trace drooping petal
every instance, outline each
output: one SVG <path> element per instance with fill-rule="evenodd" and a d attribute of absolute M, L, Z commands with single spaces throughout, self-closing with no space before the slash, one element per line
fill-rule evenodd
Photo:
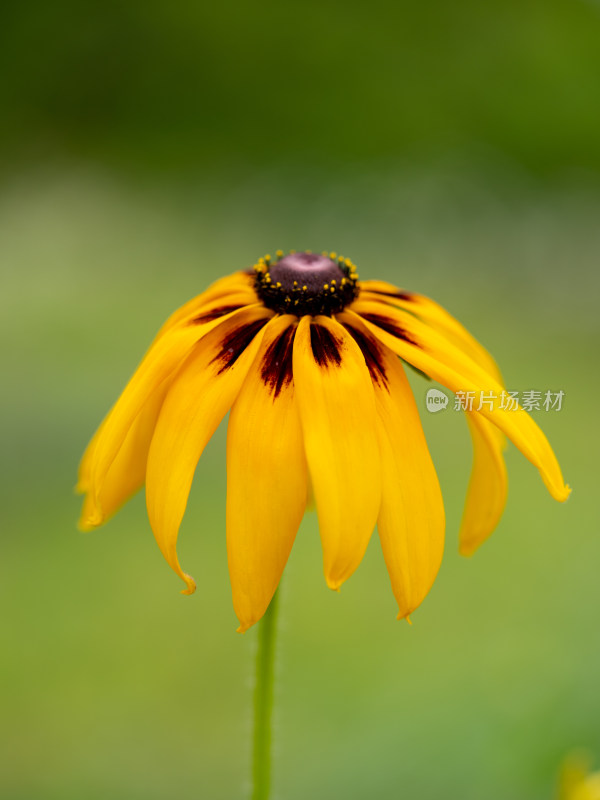
<path fill-rule="evenodd" d="M 508 482 L 503 453 L 506 447 L 506 437 L 502 431 L 479 415 L 465 411 L 473 444 L 473 463 L 460 534 L 460 550 L 464 555 L 473 553 L 495 528 L 502 514 L 505 505 Z M 361 294 L 362 299 L 395 305 L 417 315 L 483 368 L 500 384 L 504 386 L 499 368 L 487 350 L 451 315 L 441 306 L 429 298 L 418 294 L 402 292 L 391 285 L 375 281 L 369 281 L 362 284 L 365 289 Z M 385 315 L 386 311 L 384 304 L 379 312 Z"/>
<path fill-rule="evenodd" d="M 444 547 L 445 516 L 441 491 L 425 438 L 413 394 L 399 359 L 370 334 L 355 315 L 341 314 L 336 318 L 347 325 L 364 350 L 371 353 L 370 361 L 378 365 L 378 373 L 373 372 L 377 413 L 377 432 L 380 446 L 382 470 L 382 499 L 377 524 L 381 543 L 394 594 L 399 606 L 398 618 L 405 618 L 419 606 L 431 588 L 440 566 Z"/>
<path fill-rule="evenodd" d="M 134 421 L 126 435 L 124 441 L 108 471 L 99 493 L 99 500 L 103 513 L 103 522 L 107 521 L 129 498 L 143 486 L 145 479 L 148 451 L 160 409 L 168 387 L 167 380 L 148 400 Z M 87 470 L 88 456 L 87 463 L 82 462 L 78 487 L 82 491 L 87 491 L 78 528 L 87 532 L 98 526 L 90 521 L 94 519 L 92 494 L 85 487 L 88 479 Z M 89 444 L 93 449 L 96 438 Z"/>
<path fill-rule="evenodd" d="M 93 460 L 97 444 L 100 438 L 106 419 L 106 417 L 98 428 L 89 442 L 84 452 L 79 465 L 77 482 L 75 490 L 78 494 L 83 494 L 89 492 L 91 487 L 92 465 Z"/>
<path fill-rule="evenodd" d="M 380 461 L 376 430 L 376 416 L 373 386 L 361 351 L 352 337 L 340 324 L 325 316 L 305 317 L 301 319 L 295 337 L 293 357 L 293 374 L 305 445 L 308 466 L 314 492 L 323 549 L 325 578 L 330 588 L 337 589 L 353 572 L 361 561 L 377 519 L 381 494 Z"/>
<path fill-rule="evenodd" d="M 245 631 L 262 617 L 273 596 L 290 553 L 307 501 L 307 471 L 302 434 L 292 375 L 292 353 L 297 320 L 296 316 L 286 315 L 274 319 L 267 325 L 256 357 L 230 413 L 227 441 L 227 549 L 234 608 L 240 623 L 239 632 Z"/>
<path fill-rule="evenodd" d="M 497 526 L 505 506 L 508 486 L 506 466 L 502 451 L 504 446 L 496 434 L 498 429 L 483 417 L 475 412 L 465 411 L 471 434 L 474 459 L 460 531 L 460 552 L 464 555 L 471 555 L 485 541 Z"/>
<path fill-rule="evenodd" d="M 177 557 L 176 543 L 195 469 L 204 448 L 237 396 L 260 343 L 265 323 L 274 314 L 263 307 L 253 307 L 234 314 L 202 339 L 176 375 L 161 408 L 148 456 L 146 479 L 146 499 L 149 518 L 156 539 L 165 558 L 173 569 L 188 585 L 186 593 L 191 593 L 195 587 L 193 579 L 182 571 Z"/>
<path fill-rule="evenodd" d="M 389 305 L 396 306 L 416 315 L 425 321 L 432 327 L 444 333 L 451 342 L 461 349 L 495 378 L 498 383 L 503 383 L 500 371 L 495 361 L 488 351 L 479 342 L 459 321 L 435 301 L 423 295 L 400 290 L 391 284 L 381 281 L 365 281 L 360 283 L 360 300 L 374 301 Z"/>
<path fill-rule="evenodd" d="M 93 450 L 89 480 L 91 496 L 89 524 L 96 527 L 106 519 L 100 500 L 103 485 L 110 467 L 120 449 L 131 426 L 149 398 L 161 387 L 163 383 L 171 378 L 195 345 L 213 329 L 224 321 L 244 313 L 244 310 L 237 310 L 217 318 L 193 320 L 182 326 L 175 327 L 157 340 L 148 352 L 102 425 Z"/>
<path fill-rule="evenodd" d="M 157 334 L 157 339 L 169 330 L 204 310 L 209 305 L 216 308 L 220 305 L 225 306 L 232 303 L 230 295 L 244 295 L 244 302 L 240 305 L 247 305 L 257 302 L 257 296 L 253 289 L 254 275 L 244 271 L 238 271 L 230 275 L 225 276 L 217 280 L 203 292 L 185 303 L 169 316 Z"/>
<path fill-rule="evenodd" d="M 482 391 L 490 401 L 476 410 L 504 432 L 530 461 L 538 468 L 545 484 L 553 497 L 562 502 L 568 498 L 570 490 L 565 484 L 556 458 L 546 438 L 534 421 L 521 407 L 511 411 L 502 407 L 502 387 L 491 375 L 438 333 L 411 315 L 396 309 L 388 308 L 385 316 L 381 314 L 381 304 L 357 301 L 348 313 L 358 313 L 375 335 L 387 346 L 404 359 L 454 392 L 473 392 L 477 398 Z"/>
<path fill-rule="evenodd" d="M 141 366 L 158 341 L 168 332 L 193 320 L 195 325 L 203 325 L 233 312 L 245 306 L 256 303 L 258 299 L 253 289 L 253 276 L 246 272 L 240 271 L 218 280 L 204 292 L 190 300 L 174 312 L 161 327 L 140 365 Z M 91 487 L 93 457 L 105 423 L 112 412 L 111 410 L 90 441 L 80 463 L 76 491 L 80 493 L 87 492 Z M 93 507 L 93 498 L 87 504 Z M 205 328 L 201 332 L 209 330 Z"/>

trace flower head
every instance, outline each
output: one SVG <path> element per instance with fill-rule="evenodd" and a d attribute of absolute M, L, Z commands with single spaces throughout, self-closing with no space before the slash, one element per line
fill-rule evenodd
<path fill-rule="evenodd" d="M 522 408 L 501 408 L 502 381 L 493 359 L 455 319 L 432 300 L 378 281 L 360 281 L 353 262 L 335 254 L 278 253 L 274 262 L 266 255 L 252 269 L 224 277 L 169 318 L 85 452 L 80 468 L 78 488 L 85 496 L 80 526 L 87 530 L 101 525 L 145 482 L 148 517 L 162 553 L 192 594 L 195 582 L 181 567 L 175 547 L 196 464 L 219 423 L 230 410 L 227 441 L 227 550 L 235 611 L 243 631 L 262 617 L 277 587 L 310 496 L 314 498 L 319 522 L 326 582 L 336 590 L 358 567 L 376 524 L 401 619 L 416 609 L 430 590 L 443 557 L 444 510 L 439 486 L 403 361 L 455 392 L 485 392 L 496 397 L 479 410 L 465 410 L 474 444 L 474 463 L 460 535 L 462 553 L 471 554 L 495 528 L 504 508 L 507 484 L 503 453 L 505 434 L 537 468 L 554 499 L 564 502 L 569 493 L 554 455 L 542 432 Z"/>

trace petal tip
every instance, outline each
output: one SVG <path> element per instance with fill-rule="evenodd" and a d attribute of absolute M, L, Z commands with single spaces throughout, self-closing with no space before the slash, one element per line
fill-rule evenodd
<path fill-rule="evenodd" d="M 405 611 L 399 609 L 396 619 L 400 621 L 405 620 L 411 628 L 413 625 L 412 621 L 410 615 L 415 611 L 414 607 Z"/>
<path fill-rule="evenodd" d="M 101 514 L 97 510 L 96 512 L 83 514 L 78 521 L 77 526 L 80 531 L 85 533 L 90 532 L 101 526 L 103 524 L 104 520 Z"/>
<path fill-rule="evenodd" d="M 239 624 L 238 628 L 236 629 L 236 633 L 244 634 L 251 628 L 255 625 L 263 618 L 265 611 L 264 611 L 258 616 L 254 613 L 250 613 L 250 615 L 246 615 L 242 614 L 240 615 L 236 614 Z"/>
<path fill-rule="evenodd" d="M 196 590 L 196 584 L 194 579 L 189 575 L 184 572 L 182 576 L 186 584 L 186 589 L 181 590 L 181 594 L 188 596 L 193 594 Z"/>
<path fill-rule="evenodd" d="M 459 547 L 459 554 L 464 557 L 471 557 L 475 553 L 478 548 L 478 543 L 469 541 L 460 542 Z"/>
<path fill-rule="evenodd" d="M 558 502 L 562 503 L 566 502 L 569 498 L 572 492 L 571 488 L 568 484 L 564 484 L 552 485 L 547 482 L 547 487 L 552 497 Z"/>

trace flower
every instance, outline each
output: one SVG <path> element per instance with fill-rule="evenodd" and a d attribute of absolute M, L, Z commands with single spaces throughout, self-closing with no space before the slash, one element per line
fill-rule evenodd
<path fill-rule="evenodd" d="M 379 281 L 359 281 L 354 263 L 335 254 L 278 253 L 274 261 L 267 255 L 251 269 L 223 278 L 171 315 L 86 450 L 80 468 L 78 488 L 85 496 L 80 527 L 86 531 L 102 524 L 145 482 L 149 521 L 165 559 L 193 593 L 196 583 L 180 566 L 175 546 L 196 465 L 212 434 L 228 411 L 226 524 L 228 560 L 235 611 L 243 632 L 262 617 L 277 587 L 306 507 L 314 497 L 321 535 L 325 578 L 330 588 L 337 590 L 359 565 L 376 524 L 401 619 L 409 616 L 425 598 L 439 569 L 443 551 L 445 518 L 440 488 L 402 362 L 406 362 L 454 392 L 485 391 L 498 397 L 479 411 L 466 411 L 474 446 L 474 461 L 461 531 L 461 552 L 471 554 L 494 529 L 504 508 L 507 483 L 503 452 L 505 433 L 540 472 L 553 498 L 564 502 L 569 494 L 555 456 L 542 432 L 522 408 L 510 411 L 500 406 L 501 378 L 491 357 L 453 317 L 432 300 Z"/>
<path fill-rule="evenodd" d="M 558 795 L 560 800 L 600 800 L 600 772 L 591 772 L 589 768 L 589 759 L 585 753 L 573 753 L 568 758 L 562 768 Z"/>
<path fill-rule="evenodd" d="M 572 787 L 571 792 L 565 796 L 565 800 L 600 800 L 600 773 L 595 773 L 587 776 L 578 783 Z"/>

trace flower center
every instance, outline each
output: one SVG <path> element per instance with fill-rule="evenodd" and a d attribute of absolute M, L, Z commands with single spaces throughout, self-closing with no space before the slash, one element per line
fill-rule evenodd
<path fill-rule="evenodd" d="M 277 251 L 277 261 L 272 263 L 269 255 L 260 259 L 254 267 L 256 291 L 266 306 L 281 313 L 290 313 L 300 315 L 332 314 L 340 311 L 355 298 L 357 291 L 357 283 L 358 277 L 355 266 L 351 261 L 333 253 L 314 254 L 310 252 L 293 252 L 284 256 L 282 252 Z"/>

